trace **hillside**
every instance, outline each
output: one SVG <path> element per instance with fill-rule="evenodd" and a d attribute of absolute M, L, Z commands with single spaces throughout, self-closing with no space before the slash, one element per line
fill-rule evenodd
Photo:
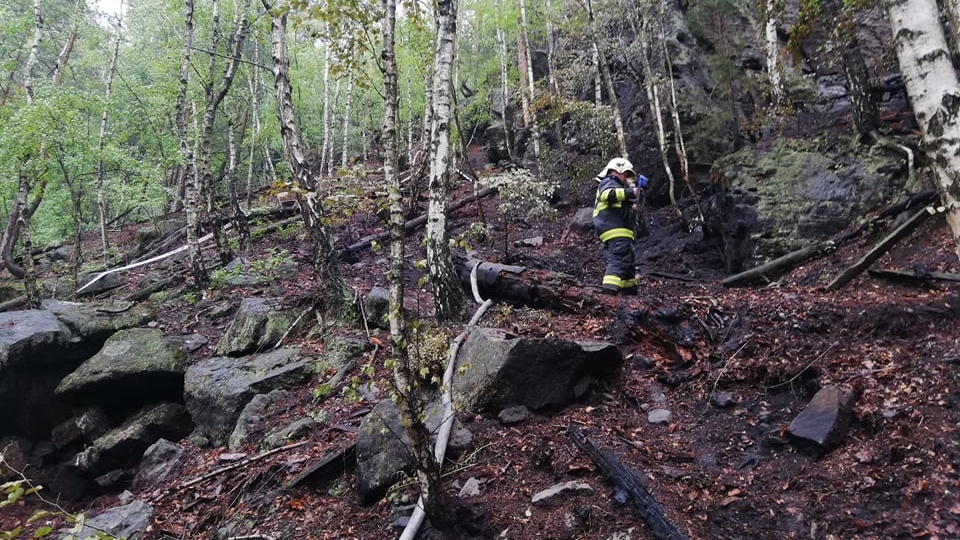
<path fill-rule="evenodd" d="M 465 518 L 479 538 L 544 539 L 646 539 L 654 536 L 630 504 L 617 504 L 610 481 L 570 438 L 569 426 L 586 427 L 592 440 L 640 472 L 673 521 L 692 539 L 750 538 L 960 538 L 960 514 L 957 427 L 960 423 L 960 283 L 927 279 L 894 280 L 862 274 L 837 292 L 823 292 L 823 285 L 853 263 L 889 231 L 876 230 L 764 287 L 723 288 L 719 257 L 709 241 L 687 234 L 669 207 L 647 212 L 650 235 L 638 242 L 642 290 L 637 298 L 603 297 L 603 308 L 567 314 L 499 304 L 480 322 L 518 335 L 608 340 L 618 345 L 627 359 L 615 381 L 595 390 L 582 402 L 554 414 L 534 415 L 519 425 L 505 426 L 497 418 L 462 413 L 459 418 L 474 437 L 473 449 L 447 463 L 449 493 L 456 495 L 471 477 L 478 482 L 478 494 L 465 498 Z M 416 494 L 407 482 L 393 498 L 369 507 L 359 507 L 349 462 L 342 475 L 282 491 L 282 485 L 328 454 L 349 445 L 374 401 L 346 402 L 340 386 L 325 399 L 312 398 L 319 379 L 296 390 L 262 417 L 257 434 L 324 410 L 325 421 L 289 448 L 223 471 L 235 458 L 223 448 L 202 448 L 180 440 L 185 457 L 175 482 L 143 487 L 132 495 L 155 505 L 156 513 L 145 539 L 200 538 L 353 538 L 369 540 L 396 538 L 398 520 L 408 513 Z M 200 334 L 208 343 L 191 354 L 193 360 L 210 356 L 227 320 L 214 307 L 246 297 L 282 295 L 288 305 L 301 305 L 310 292 L 309 258 L 298 233 L 256 236 L 246 256 L 263 260 L 284 249 L 300 262 L 300 274 L 264 285 L 214 289 L 202 299 L 186 285 L 158 308 L 158 326 L 168 335 Z M 592 235 L 567 229 L 574 210 L 566 207 L 555 222 L 506 224 L 472 247 L 479 258 L 570 274 L 585 285 L 597 281 L 604 265 L 601 246 Z M 839 384 L 854 393 L 853 421 L 839 446 L 819 459 L 788 441 L 786 428 L 819 388 Z M 959 268 L 944 222 L 929 221 L 880 260 L 875 267 L 956 274 Z M 342 268 L 349 284 L 359 296 L 384 283 L 385 254 L 364 249 Z M 574 495 L 546 508 L 530 504 L 533 494 L 571 479 L 591 485 L 592 495 Z M 338 244 L 346 244 L 382 227 L 374 214 L 360 212 L 338 227 Z M 287 344 L 317 355 L 332 336 L 311 332 L 312 323 L 285 338 Z M 418 271 L 410 264 L 407 308 L 426 319 L 430 310 L 429 290 L 417 289 Z M 677 341 L 644 325 L 650 315 L 689 323 Z M 354 323 L 335 331 L 368 343 L 387 342 L 386 332 Z M 89 513 L 118 504 L 117 493 L 106 493 L 92 500 L 65 504 L 72 511 Z M 120 297 L 155 276 L 148 265 L 126 273 Z M 35 508 L 32 502 L 0 511 L 2 529 Z M 471 204 L 453 215 L 455 231 L 478 219 L 477 207 Z M 508 243 L 542 235 L 543 241 L 510 245 L 510 260 L 503 260 L 504 231 L 511 231 Z M 407 238 L 408 260 L 423 259 L 418 233 Z M 483 213 L 491 223 L 500 223 L 495 197 L 483 201 Z M 665 425 L 648 422 L 649 409 L 666 409 L 671 416 Z M 387 353 L 371 346 L 373 364 L 380 372 Z M 133 242 L 135 227 L 116 231 L 116 241 Z M 257 456 L 258 448 L 249 447 L 245 457 Z"/>

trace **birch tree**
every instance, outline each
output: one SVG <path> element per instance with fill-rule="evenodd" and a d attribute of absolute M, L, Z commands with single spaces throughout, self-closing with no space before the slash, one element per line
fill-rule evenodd
<path fill-rule="evenodd" d="M 105 103 L 101 113 L 97 147 L 96 182 L 96 193 L 102 249 L 105 254 L 109 248 L 106 228 L 107 224 L 107 217 L 106 202 L 104 196 L 104 160 L 103 156 L 107 127 L 109 110 L 108 106 L 111 95 L 114 76 L 116 72 L 122 38 L 122 19 L 118 16 L 116 20 L 116 26 L 111 61 L 106 73 L 104 97 Z"/>
<path fill-rule="evenodd" d="M 935 0 L 887 0 L 885 4 L 895 40 L 897 55 L 908 94 L 921 130 L 926 153 L 930 156 L 933 170 L 936 175 L 946 219 L 951 230 L 955 252 L 960 258 L 960 134 L 960 83 L 952 63 L 946 37 L 940 23 L 940 14 Z"/>
<path fill-rule="evenodd" d="M 626 141 L 626 136 L 615 85 L 606 55 L 601 43 L 597 37 L 603 34 L 598 27 L 593 11 L 592 0 L 586 0 L 586 6 L 588 17 L 590 23 L 593 49 L 598 67 L 606 88 L 611 107 L 612 118 L 617 136 L 618 147 L 621 156 L 630 159 Z"/>
<path fill-rule="evenodd" d="M 437 4 L 438 22 L 433 81 L 433 100 L 431 130 L 429 196 L 427 230 L 427 257 L 431 282 L 433 287 L 437 319 L 450 320 L 458 317 L 464 298 L 457 273 L 452 262 L 446 225 L 447 217 L 447 194 L 450 180 L 451 158 L 450 138 L 451 128 L 451 86 L 456 35 L 457 0 L 440 0 Z"/>
<path fill-rule="evenodd" d="M 518 52 L 522 56 L 524 77 L 526 85 L 524 89 L 527 96 L 527 112 L 524 119 L 529 121 L 530 135 L 536 161 L 539 165 L 541 153 L 539 126 L 535 108 L 533 106 L 535 99 L 535 90 L 533 69 L 529 38 L 529 27 L 525 0 L 520 0 L 520 35 L 522 46 Z"/>
<path fill-rule="evenodd" d="M 264 7 L 271 12 L 271 50 L 275 83 L 276 104 L 284 156 L 294 178 L 294 190 L 303 221 L 313 243 L 314 277 L 318 290 L 316 301 L 319 308 L 336 316 L 341 315 L 346 305 L 346 285 L 340 272 L 339 262 L 331 234 L 324 220 L 327 216 L 317 192 L 317 185 L 308 168 L 304 156 L 292 98 L 292 87 L 289 77 L 289 56 L 286 41 L 287 13 L 281 8 L 273 10 L 268 0 L 261 0 Z"/>

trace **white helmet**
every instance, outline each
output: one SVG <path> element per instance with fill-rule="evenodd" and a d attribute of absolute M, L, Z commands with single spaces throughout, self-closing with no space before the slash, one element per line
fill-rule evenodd
<path fill-rule="evenodd" d="M 605 166 L 597 176 L 598 180 L 604 178 L 611 169 L 621 174 L 624 174 L 629 177 L 637 177 L 636 173 L 633 168 L 632 164 L 626 158 L 614 158 Z"/>

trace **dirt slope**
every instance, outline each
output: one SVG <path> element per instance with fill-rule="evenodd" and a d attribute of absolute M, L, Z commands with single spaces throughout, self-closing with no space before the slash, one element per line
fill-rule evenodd
<path fill-rule="evenodd" d="M 566 430 L 572 423 L 589 428 L 594 440 L 639 470 L 678 527 L 693 539 L 790 538 L 819 539 L 960 538 L 960 450 L 956 431 L 960 421 L 960 284 L 941 281 L 892 281 L 863 275 L 836 293 L 821 288 L 884 235 L 880 230 L 767 286 L 735 289 L 722 288 L 718 249 L 686 233 L 667 208 L 648 212 L 651 235 L 639 242 L 642 293 L 635 299 L 610 298 L 607 309 L 568 315 L 499 305 L 482 321 L 523 335 L 607 339 L 617 343 L 628 358 L 618 379 L 592 393 L 586 401 L 557 414 L 536 416 L 519 426 L 505 427 L 494 418 L 462 416 L 475 438 L 475 449 L 447 465 L 449 492 L 455 495 L 470 477 L 479 481 L 479 495 L 467 499 L 480 537 L 554 539 L 654 538 L 630 505 L 617 504 L 609 482 L 571 440 Z M 390 539 L 398 535 L 393 523 L 407 512 L 416 493 L 409 487 L 399 489 L 394 500 L 365 508 L 357 506 L 352 469 L 336 479 L 282 491 L 279 486 L 325 455 L 349 444 L 371 402 L 347 403 L 335 395 L 315 403 L 311 383 L 264 416 L 263 433 L 324 407 L 328 421 L 307 438 L 307 443 L 171 492 L 171 484 L 151 486 L 136 495 L 157 505 L 157 517 L 146 538 Z M 570 209 L 556 223 L 511 223 L 511 240 L 543 235 L 543 245 L 511 247 L 509 262 L 569 273 L 588 283 L 598 281 L 604 265 L 601 247 L 592 235 L 565 231 Z M 785 443 L 784 430 L 820 386 L 842 384 L 856 392 L 854 420 L 842 446 L 818 460 Z M 887 268 L 922 268 L 934 272 L 960 272 L 944 223 L 932 220 L 876 264 Z M 168 333 L 199 333 L 210 337 L 210 345 L 193 354 L 207 356 L 222 331 L 223 321 L 210 319 L 204 303 L 190 304 L 183 298 L 161 309 L 160 326 Z M 688 324 L 690 340 L 679 347 L 632 325 L 634 309 L 670 310 Z M 383 254 L 367 251 L 343 270 L 358 294 L 385 282 Z M 298 279 L 257 288 L 213 291 L 217 299 L 284 293 L 292 304 L 310 291 L 306 263 Z M 222 467 L 222 449 L 204 449 L 181 443 L 189 456 L 176 484 L 187 482 Z M 547 508 L 531 506 L 531 495 L 568 479 L 589 483 L 595 490 Z M 282 247 L 307 262 L 297 236 L 258 237 L 251 257 Z M 375 215 L 357 215 L 340 233 L 344 244 L 380 227 Z M 502 228 L 472 246 L 481 258 L 504 262 Z M 423 314 L 429 313 L 429 293 L 416 290 L 417 272 L 410 268 L 408 307 Z M 323 339 L 297 335 L 292 340 L 310 354 L 323 348 Z M 669 409 L 672 417 L 666 426 L 647 422 L 649 408 Z M 477 218 L 472 205 L 454 215 L 455 232 Z M 105 495 L 85 505 L 91 511 L 116 503 L 115 495 Z M 411 261 L 423 257 L 416 237 L 407 244 Z M 496 200 L 486 200 L 485 216 L 496 216 Z M 132 288 L 150 269 L 128 276 Z M 372 337 L 386 342 L 385 332 L 372 330 Z M 386 353 L 377 351 L 374 364 L 381 366 Z M 362 327 L 348 332 L 367 340 Z"/>

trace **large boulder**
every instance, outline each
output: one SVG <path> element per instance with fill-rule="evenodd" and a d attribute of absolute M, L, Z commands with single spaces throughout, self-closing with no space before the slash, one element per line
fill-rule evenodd
<path fill-rule="evenodd" d="M 265 350 L 275 346 L 293 324 L 296 316 L 282 310 L 280 300 L 273 298 L 246 298 L 241 301 L 240 306 L 233 320 L 228 326 L 217 346 L 215 353 L 219 356 L 241 356 Z"/>
<path fill-rule="evenodd" d="M 36 440 L 49 434 L 49 429 L 69 416 L 70 412 L 66 404 L 52 398 L 54 389 L 61 378 L 75 368 L 80 359 L 76 356 L 71 331 L 50 312 L 39 310 L 25 310 L 16 312 L 0 313 L 0 434 L 20 434 Z"/>
<path fill-rule="evenodd" d="M 533 411 L 554 410 L 559 409 L 584 396 L 593 380 L 613 375 L 622 362 L 622 355 L 616 347 L 606 342 L 574 341 L 552 338 L 534 339 L 511 336 L 498 329 L 478 328 L 471 333 L 460 352 L 461 373 L 453 382 L 454 401 L 460 409 L 495 413 L 505 408 L 522 405 Z"/>
<path fill-rule="evenodd" d="M 714 165 L 714 177 L 720 179 L 721 192 L 705 199 L 704 210 L 707 230 L 722 237 L 728 272 L 735 273 L 754 267 L 796 250 L 834 237 L 859 218 L 905 194 L 903 179 L 906 164 L 901 156 L 890 153 L 851 153 L 846 145 L 833 142 L 778 140 L 767 147 L 750 147 L 720 159 Z"/>
<path fill-rule="evenodd" d="M 165 336 L 159 329 L 138 328 L 119 331 L 110 337 L 98 353 L 84 362 L 73 372 L 64 378 L 56 389 L 56 394 L 70 401 L 91 404 L 139 406 L 162 401 L 179 401 L 182 396 L 184 372 L 186 368 L 186 357 L 183 353 L 181 340 Z"/>
<path fill-rule="evenodd" d="M 55 300 L 45 300 L 42 304 L 43 308 L 56 316 L 80 341 L 78 345 L 82 357 L 90 356 L 100 349 L 109 337 L 120 330 L 143 327 L 155 318 L 155 312 L 148 304 L 125 302 L 98 302 L 80 303 Z"/>
<path fill-rule="evenodd" d="M 278 349 L 266 353 L 239 358 L 215 357 L 198 362 L 187 369 L 184 382 L 184 398 L 197 429 L 196 435 L 204 437 L 213 445 L 223 445 L 233 430 L 242 410 L 256 395 L 268 393 L 273 390 L 284 389 L 303 383 L 314 374 L 314 360 L 300 356 L 298 351 L 293 349 Z"/>
<path fill-rule="evenodd" d="M 75 461 L 83 471 L 92 477 L 100 475 L 117 468 L 139 463 L 146 450 L 160 439 L 179 440 L 188 435 L 192 427 L 189 415 L 181 404 L 167 403 L 149 407 L 132 416 L 120 426 L 109 431 L 95 441 L 92 445 L 76 456 Z"/>
<path fill-rule="evenodd" d="M 64 352 L 68 347 L 73 336 L 69 330 L 53 313 L 43 310 L 26 310 L 22 311 L 0 313 L 0 376 L 8 369 L 29 364 L 30 368 L 62 363 L 64 359 Z"/>

